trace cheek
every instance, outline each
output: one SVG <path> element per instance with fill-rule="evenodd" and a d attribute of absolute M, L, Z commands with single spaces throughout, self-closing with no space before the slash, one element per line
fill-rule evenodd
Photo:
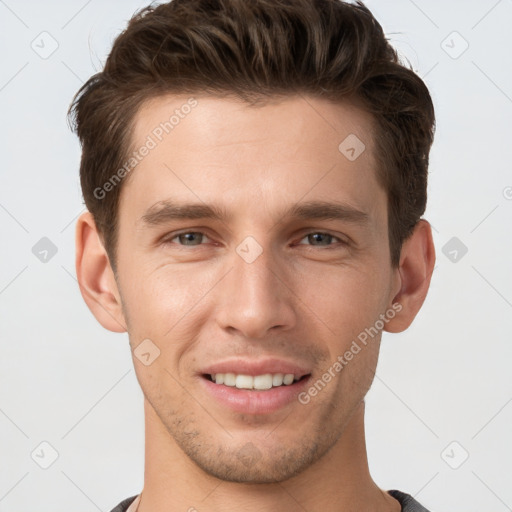
<path fill-rule="evenodd" d="M 211 272 L 195 271 L 192 267 L 180 269 L 167 265 L 145 272 L 144 264 L 139 264 L 138 271 L 125 274 L 123 300 L 123 306 L 126 314 L 129 318 L 130 332 L 130 342 L 134 350 L 144 340 L 148 339 L 154 342 L 160 351 L 159 361 L 169 367 L 175 367 L 185 351 L 190 350 L 198 338 L 198 334 L 207 318 L 205 297 L 217 281 Z"/>
<path fill-rule="evenodd" d="M 370 268 L 362 266 L 358 268 L 352 267 L 328 268 L 321 271 L 302 273 L 301 278 L 297 280 L 297 294 L 306 307 L 302 308 L 309 317 L 316 318 L 328 337 L 336 339 L 342 345 L 360 333 L 364 329 L 373 325 L 385 306 L 385 299 L 387 290 L 385 273 L 380 274 Z"/>
<path fill-rule="evenodd" d="M 329 380 L 330 393 L 318 393 L 319 403 L 324 402 L 329 405 L 334 399 L 342 411 L 349 409 L 365 395 L 372 382 L 378 358 L 381 334 L 374 328 L 380 314 L 384 312 L 386 285 L 384 272 L 380 274 L 365 269 L 345 268 L 330 272 L 323 272 L 323 276 L 308 275 L 303 281 L 302 296 L 307 298 L 304 302 L 307 306 L 304 311 L 315 325 L 315 329 L 324 341 L 328 360 L 321 363 L 319 379 Z"/>
<path fill-rule="evenodd" d="M 135 317 L 141 320 L 151 321 L 152 325 L 166 326 L 169 330 L 178 320 L 189 312 L 194 304 L 211 288 L 211 279 L 201 271 L 195 272 L 190 268 L 173 268 L 169 265 L 146 271 L 142 263 L 128 279 L 131 283 L 128 300 L 130 310 Z M 164 330 L 160 335 L 166 334 Z"/>

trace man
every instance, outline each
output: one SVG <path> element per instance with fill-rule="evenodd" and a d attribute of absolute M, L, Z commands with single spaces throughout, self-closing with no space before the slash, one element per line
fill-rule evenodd
<path fill-rule="evenodd" d="M 109 331 L 128 332 L 136 374 L 145 398 L 145 476 L 143 492 L 120 503 L 114 512 L 225 511 L 426 511 L 406 492 L 380 490 L 369 474 L 364 433 L 364 399 L 375 373 L 382 331 L 401 332 L 410 325 L 426 298 L 435 259 L 430 225 L 424 218 L 428 162 L 434 127 L 434 110 L 427 88 L 414 72 L 400 64 L 381 27 L 362 3 L 350 4 L 335 0 L 177 0 L 141 11 L 116 40 L 102 72 L 92 77 L 79 91 L 70 110 L 82 146 L 81 183 L 88 211 L 79 218 L 76 231 L 76 268 L 82 296 L 99 322 Z"/>

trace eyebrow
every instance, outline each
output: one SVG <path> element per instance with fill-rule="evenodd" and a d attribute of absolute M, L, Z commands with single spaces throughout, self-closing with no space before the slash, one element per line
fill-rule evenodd
<path fill-rule="evenodd" d="M 220 221 L 228 221 L 233 217 L 223 207 L 213 204 L 209 205 L 204 203 L 180 203 L 170 200 L 162 200 L 150 207 L 140 219 L 141 223 L 151 226 L 161 225 L 173 220 L 199 220 L 208 219 Z M 282 220 L 288 219 L 309 220 L 339 220 L 361 225 L 369 223 L 369 214 L 343 203 L 316 200 L 295 204 L 288 210 L 276 217 Z"/>

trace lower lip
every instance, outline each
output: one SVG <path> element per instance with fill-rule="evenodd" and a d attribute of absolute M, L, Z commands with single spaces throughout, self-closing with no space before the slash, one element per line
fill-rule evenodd
<path fill-rule="evenodd" d="M 240 389 L 215 383 L 204 377 L 200 377 L 202 384 L 205 388 L 207 393 L 211 396 L 221 405 L 228 408 L 237 413 L 252 414 L 270 414 L 283 408 L 294 401 L 298 403 L 297 395 L 305 388 L 310 376 L 308 376 L 290 385 L 284 385 L 266 390 L 254 390 Z"/>

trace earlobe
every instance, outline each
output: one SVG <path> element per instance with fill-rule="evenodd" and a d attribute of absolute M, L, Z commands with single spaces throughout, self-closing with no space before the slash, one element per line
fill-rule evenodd
<path fill-rule="evenodd" d="M 387 323 L 384 329 L 389 332 L 401 332 L 408 328 L 416 316 L 424 302 L 430 285 L 431 278 L 435 263 L 435 250 L 432 237 L 431 227 L 427 220 L 421 219 L 416 225 L 411 235 L 404 243 L 402 247 L 398 272 L 400 276 L 401 286 L 391 303 L 401 306 L 396 316 Z"/>
<path fill-rule="evenodd" d="M 76 272 L 81 294 L 90 310 L 101 325 L 112 332 L 123 332 L 127 331 L 119 293 L 109 259 L 102 242 L 93 217 L 91 213 L 87 211 L 79 217 L 76 227 Z"/>

